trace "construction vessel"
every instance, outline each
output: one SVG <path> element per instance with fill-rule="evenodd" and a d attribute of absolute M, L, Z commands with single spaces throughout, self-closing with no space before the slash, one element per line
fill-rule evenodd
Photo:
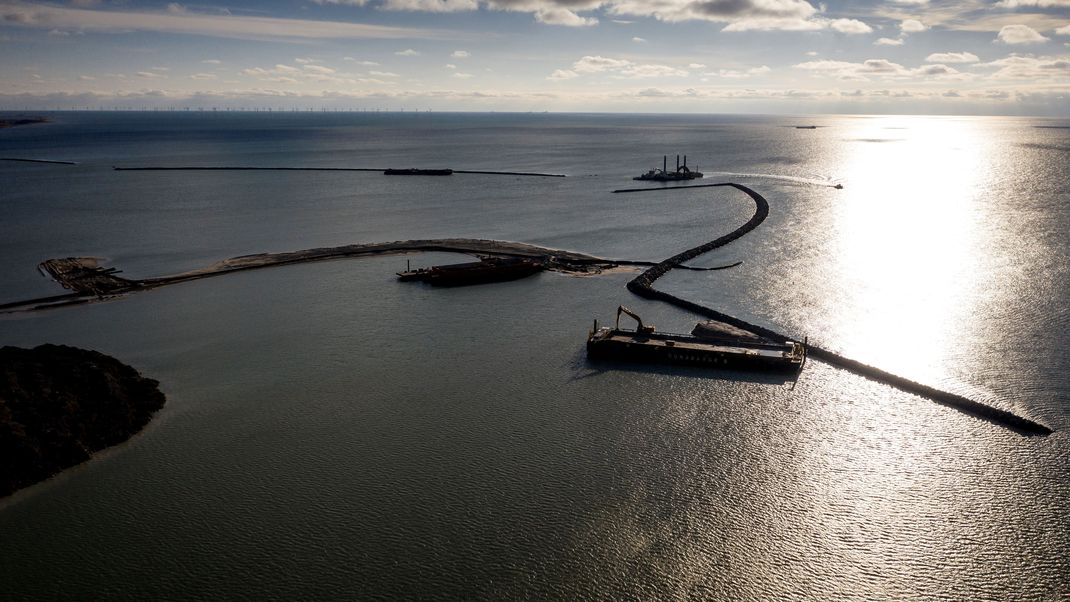
<path fill-rule="evenodd" d="M 676 168 L 674 172 L 667 171 L 667 154 L 663 158 L 663 168 L 660 169 L 654 168 L 643 174 L 634 178 L 634 180 L 651 181 L 682 181 L 695 179 L 703 177 L 703 173 L 691 170 L 687 166 L 687 158 L 685 154 L 682 166 L 680 160 L 680 155 L 677 155 Z"/>
<path fill-rule="evenodd" d="M 790 341 L 778 343 L 724 324 L 722 328 L 715 328 L 708 322 L 702 323 L 689 335 L 656 332 L 654 326 L 644 324 L 638 315 L 624 306 L 618 306 L 615 326 L 599 328 L 596 320 L 587 340 L 587 351 L 590 358 L 620 360 L 653 363 L 669 363 L 724 368 L 782 371 L 796 371 L 802 368 L 806 356 L 806 344 Z M 621 329 L 619 322 L 622 313 L 637 320 L 636 330 Z"/>

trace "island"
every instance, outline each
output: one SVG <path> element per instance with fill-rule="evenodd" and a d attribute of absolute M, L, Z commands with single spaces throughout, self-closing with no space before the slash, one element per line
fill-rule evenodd
<path fill-rule="evenodd" d="M 166 401 L 157 381 L 144 377 L 135 369 L 99 352 L 60 345 L 45 344 L 32 349 L 5 346 L 0 349 L 0 497 L 48 478 L 67 468 L 88 460 L 93 453 L 125 441 L 145 427 Z"/>

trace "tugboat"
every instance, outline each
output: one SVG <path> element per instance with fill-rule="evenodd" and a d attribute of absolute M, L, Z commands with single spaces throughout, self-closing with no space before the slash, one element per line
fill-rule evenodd
<path fill-rule="evenodd" d="M 799 371 L 806 357 L 806 344 L 792 341 L 777 343 L 727 325 L 702 323 L 689 335 L 656 332 L 654 326 L 644 324 L 638 315 L 624 306 L 618 306 L 616 326 L 599 328 L 596 320 L 587 340 L 588 357 L 654 363 L 669 363 L 724 368 L 778 371 Z M 636 319 L 636 330 L 621 329 L 619 323 L 621 313 Z"/>
<path fill-rule="evenodd" d="M 414 270 L 410 269 L 396 273 L 400 281 L 422 281 L 434 286 L 461 286 L 513 280 L 524 278 L 546 269 L 546 263 L 539 259 L 512 257 L 482 257 L 480 261 L 429 267 Z"/>
<path fill-rule="evenodd" d="M 675 172 L 668 172 L 667 167 L 667 156 L 663 156 L 663 169 L 654 168 L 647 172 L 632 179 L 634 180 L 649 181 L 683 181 L 702 178 L 703 174 L 701 172 L 693 171 L 687 167 L 686 154 L 684 157 L 682 166 L 680 162 L 680 155 L 677 155 L 677 164 Z"/>

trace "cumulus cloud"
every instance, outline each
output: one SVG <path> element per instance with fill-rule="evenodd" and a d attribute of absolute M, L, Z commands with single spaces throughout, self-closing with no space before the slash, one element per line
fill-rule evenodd
<path fill-rule="evenodd" d="M 149 79 L 157 79 L 164 78 L 165 76 L 155 72 L 147 71 L 140 71 L 135 74 L 139 77 Z"/>
<path fill-rule="evenodd" d="M 886 46 L 900 46 L 904 44 L 904 39 L 897 39 L 882 37 L 875 41 L 873 45 Z"/>
<path fill-rule="evenodd" d="M 996 41 L 1001 43 L 1013 45 L 1039 43 L 1048 41 L 1048 38 L 1042 35 L 1032 28 L 1026 25 L 1017 24 L 1003 26 L 997 36 Z"/>
<path fill-rule="evenodd" d="M 466 58 L 470 57 L 470 52 L 463 50 L 455 50 L 449 55 L 453 58 Z"/>
<path fill-rule="evenodd" d="M 402 51 L 398 51 L 393 54 L 400 56 L 411 57 L 420 56 L 421 54 L 420 52 L 410 48 Z"/>
<path fill-rule="evenodd" d="M 558 7 L 545 7 L 534 11 L 535 18 L 538 22 L 551 25 L 558 25 L 574 27 L 583 27 L 597 25 L 599 19 L 590 17 L 583 17 L 577 14 L 568 8 Z"/>
<path fill-rule="evenodd" d="M 919 33 L 928 29 L 926 25 L 920 21 L 915 19 L 905 19 L 900 24 L 900 29 L 903 34 Z"/>
<path fill-rule="evenodd" d="M 948 53 L 934 53 L 929 55 L 925 60 L 926 62 L 939 63 L 974 63 L 980 60 L 978 56 L 972 53 L 966 52 L 950 52 Z"/>
<path fill-rule="evenodd" d="M 617 79 L 634 79 L 664 77 L 681 77 L 689 75 L 689 71 L 668 65 L 652 64 L 641 64 L 623 59 L 589 55 L 581 58 L 573 63 L 572 68 L 568 70 L 557 70 L 547 78 L 555 80 L 570 79 L 582 75 L 606 73 Z"/>
<path fill-rule="evenodd" d="M 1055 30 L 1055 34 L 1060 35 L 1070 35 L 1070 25 L 1066 25 Z"/>
<path fill-rule="evenodd" d="M 223 62 L 222 61 L 217 59 L 208 59 L 200 61 L 202 64 L 219 65 Z"/>
<path fill-rule="evenodd" d="M 843 18 L 832 20 L 829 25 L 830 28 L 841 33 L 850 34 L 861 34 L 870 33 L 874 30 L 870 26 L 861 21 L 854 19 L 848 19 Z"/>
<path fill-rule="evenodd" d="M 634 37 L 633 36 L 632 41 L 636 43 L 645 43 L 648 41 L 644 38 L 638 37 Z"/>
<path fill-rule="evenodd" d="M 363 60 L 358 59 L 354 57 L 347 56 L 343 58 L 344 61 L 353 62 L 363 66 L 378 66 L 379 64 L 378 62 Z"/>
<path fill-rule="evenodd" d="M 197 80 L 213 80 L 217 79 L 217 75 L 209 73 L 195 73 L 197 74 L 189 75 L 190 79 Z"/>
<path fill-rule="evenodd" d="M 474 77 L 473 75 L 469 73 L 457 72 L 452 74 L 452 77 L 460 79 L 468 79 Z"/>

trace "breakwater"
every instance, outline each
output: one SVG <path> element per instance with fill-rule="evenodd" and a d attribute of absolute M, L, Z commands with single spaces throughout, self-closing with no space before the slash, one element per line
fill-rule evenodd
<path fill-rule="evenodd" d="M 113 171 L 306 171 L 351 172 L 386 172 L 389 168 L 353 168 L 331 167 L 281 167 L 259 166 L 159 166 L 129 167 L 113 166 Z M 555 174 L 531 172 L 498 171 L 480 170 L 464 170 L 450 169 L 453 174 L 503 175 L 510 176 L 543 177 L 552 177 L 559 178 L 568 177 L 564 174 Z"/>
<path fill-rule="evenodd" d="M 75 161 L 57 160 L 33 159 L 25 158 L 2 157 L 0 161 L 19 162 L 65 165 L 79 165 Z"/>
<path fill-rule="evenodd" d="M 769 205 L 763 196 L 748 187 L 733 182 L 692 186 L 662 188 L 626 189 L 613 192 L 660 192 L 685 188 L 731 186 L 745 193 L 755 202 L 755 213 L 748 221 L 731 232 L 716 239 L 682 252 L 654 265 L 629 282 L 627 288 L 633 293 L 645 298 L 658 300 L 754 333 L 777 342 L 797 339 L 749 322 L 653 288 L 653 282 L 682 263 L 730 243 L 758 227 L 768 217 Z M 817 345 L 809 344 L 808 349 L 810 357 L 870 379 L 931 400 L 973 416 L 1011 429 L 1025 435 L 1047 435 L 1053 432 L 1050 428 L 1024 417 L 959 395 L 934 388 L 868 365 Z"/>

